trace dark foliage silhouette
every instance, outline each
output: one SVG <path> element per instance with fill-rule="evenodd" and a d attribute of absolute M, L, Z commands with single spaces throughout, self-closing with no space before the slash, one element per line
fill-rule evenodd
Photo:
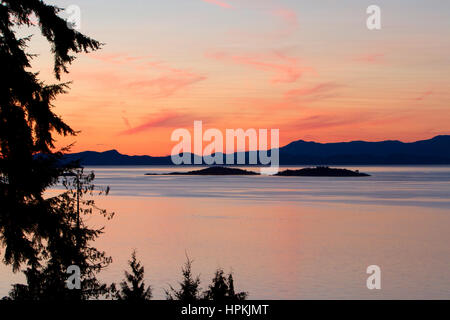
<path fill-rule="evenodd" d="M 85 199 L 85 195 L 91 198 L 95 194 L 107 194 L 109 189 L 96 191 L 93 184 L 94 174 L 83 175 L 81 170 L 77 177 L 64 177 L 63 184 L 67 190 L 61 194 L 47 200 L 51 204 L 48 208 L 49 214 L 53 219 L 49 223 L 49 230 L 46 240 L 48 244 L 40 247 L 38 259 L 46 263 L 29 267 L 24 272 L 26 276 L 27 285 L 19 284 L 14 285 L 9 297 L 15 300 L 78 300 L 108 296 L 111 288 L 99 282 L 95 275 L 111 263 L 111 259 L 104 252 L 92 247 L 91 243 L 103 233 L 103 228 L 97 229 L 89 228 L 85 223 L 85 217 L 98 213 L 109 219 L 114 215 L 96 207 L 94 200 Z M 72 265 L 77 265 L 80 269 L 81 290 L 68 289 L 65 282 L 68 276 L 65 270 Z"/>
<path fill-rule="evenodd" d="M 179 300 L 185 302 L 191 302 L 196 301 L 200 299 L 200 280 L 199 276 L 195 277 L 192 274 L 192 261 L 187 255 L 187 260 L 185 264 L 182 268 L 183 281 L 179 282 L 180 288 L 178 291 L 171 286 L 170 285 L 168 290 L 165 290 L 167 300 Z"/>
<path fill-rule="evenodd" d="M 236 293 L 234 287 L 234 281 L 232 273 L 225 275 L 224 271 L 221 269 L 216 270 L 215 275 L 207 290 L 202 293 L 200 287 L 201 280 L 199 276 L 194 277 L 192 274 L 192 261 L 187 255 L 187 260 L 182 269 L 183 280 L 179 284 L 180 288 L 178 290 L 169 285 L 169 289 L 165 290 L 167 300 L 178 300 L 187 303 L 202 300 L 211 300 L 217 302 L 226 302 L 241 301 L 246 299 L 249 293 L 243 292 Z"/>
<path fill-rule="evenodd" d="M 212 300 L 216 302 L 226 302 L 241 301 L 246 299 L 249 293 L 243 292 L 236 293 L 234 287 L 234 282 L 232 273 L 229 273 L 227 277 L 222 269 L 216 270 L 214 278 L 212 279 L 212 283 L 207 290 L 203 294 L 204 299 L 208 300 Z"/>
<path fill-rule="evenodd" d="M 43 250 L 50 250 L 46 246 L 47 241 L 54 234 L 55 226 L 64 225 L 66 217 L 55 215 L 55 206 L 61 204 L 54 200 L 45 200 L 42 193 L 57 181 L 58 176 L 70 169 L 55 166 L 56 161 L 66 149 L 54 151 L 54 134 L 65 135 L 75 135 L 75 131 L 52 111 L 52 102 L 58 94 L 64 93 L 68 86 L 67 82 L 48 85 L 38 79 L 38 74 L 30 71 L 32 55 L 26 52 L 27 44 L 30 38 L 18 38 L 15 30 L 32 25 L 31 14 L 36 17 L 41 33 L 49 42 L 54 59 L 54 72 L 56 79 L 60 80 L 61 72 L 67 72 L 67 66 L 75 59 L 72 54 L 94 50 L 100 48 L 100 43 L 68 27 L 67 22 L 58 16 L 59 9 L 38 0 L 0 0 L 0 69 L 2 73 L 0 80 L 0 243 L 4 250 L 4 263 L 12 265 L 15 272 L 24 264 L 37 271 L 40 267 L 40 256 Z M 35 157 L 41 153 L 44 157 Z"/>
<path fill-rule="evenodd" d="M 117 292 L 116 297 L 119 300 L 123 300 L 129 302 L 140 302 L 150 300 L 152 296 L 152 290 L 150 286 L 146 288 L 144 280 L 144 266 L 141 265 L 140 261 L 137 261 L 136 255 L 136 251 L 133 251 L 132 256 L 130 261 L 128 262 L 132 273 L 125 271 L 125 281 L 120 283 L 120 291 Z"/>

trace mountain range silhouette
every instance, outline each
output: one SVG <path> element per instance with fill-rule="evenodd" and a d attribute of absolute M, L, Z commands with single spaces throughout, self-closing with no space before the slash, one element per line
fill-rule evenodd
<path fill-rule="evenodd" d="M 375 142 L 356 141 L 333 143 L 319 143 L 300 140 L 292 142 L 283 147 L 279 148 L 280 160 L 280 165 L 337 165 L 341 164 L 352 165 L 387 165 L 438 164 L 450 164 L 450 135 L 440 135 L 431 139 L 407 143 L 394 140 Z M 115 149 L 103 152 L 87 151 L 78 153 L 66 154 L 62 161 L 68 161 L 79 160 L 81 165 L 85 166 L 108 165 L 172 165 L 171 156 L 156 157 L 148 156 L 133 156 L 122 154 Z M 200 159 L 199 155 L 189 154 L 193 164 L 196 157 Z M 245 152 L 245 158 L 247 164 L 249 152 Z M 235 153 L 233 157 L 237 158 Z"/>

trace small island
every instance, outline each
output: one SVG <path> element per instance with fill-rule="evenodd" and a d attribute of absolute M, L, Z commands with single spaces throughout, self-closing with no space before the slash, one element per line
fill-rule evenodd
<path fill-rule="evenodd" d="M 219 166 L 213 166 L 211 167 L 210 167 L 198 170 L 183 172 L 175 172 L 160 174 L 147 173 L 146 175 L 258 175 L 260 174 L 252 171 L 250 171 L 236 168 L 232 168 Z"/>
<path fill-rule="evenodd" d="M 325 166 L 319 166 L 314 168 L 306 168 L 295 170 L 285 170 L 274 175 L 277 176 L 303 176 L 326 177 L 356 177 L 371 176 L 368 174 L 359 172 L 359 170 L 354 171 L 346 169 L 332 168 Z"/>
<path fill-rule="evenodd" d="M 306 168 L 295 170 L 288 169 L 273 175 L 274 176 L 301 176 L 324 177 L 366 177 L 371 175 L 359 172 L 359 170 L 354 171 L 346 169 L 332 168 L 325 166 L 319 166 L 312 168 Z M 151 176 L 156 175 L 260 175 L 260 173 L 252 171 L 236 168 L 220 166 L 212 166 L 207 168 L 197 170 L 182 172 L 158 173 L 146 173 L 145 175 Z"/>

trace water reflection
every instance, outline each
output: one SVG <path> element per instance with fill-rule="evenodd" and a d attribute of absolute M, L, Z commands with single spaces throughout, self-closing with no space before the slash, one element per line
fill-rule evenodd
<path fill-rule="evenodd" d="M 97 245 L 113 256 L 114 262 L 102 276 L 106 281 L 116 281 L 121 278 L 131 251 L 136 248 L 146 268 L 147 281 L 153 285 L 155 298 L 164 298 L 162 289 L 179 278 L 179 270 L 185 259 L 185 250 L 194 260 L 194 273 L 200 273 L 205 285 L 218 267 L 234 271 L 236 283 L 250 293 L 250 299 L 369 298 L 450 298 L 450 248 L 450 167 L 376 167 L 354 168 L 374 175 L 368 178 L 337 178 L 277 177 L 236 177 L 144 176 L 144 172 L 173 172 L 173 168 L 111 168 L 95 168 L 98 184 L 112 186 L 111 195 L 98 201 L 99 205 L 116 212 L 115 218 L 106 224 L 106 232 Z M 367 265 L 378 264 L 382 270 L 382 291 L 368 291 L 365 285 Z M 10 271 L 3 266 L 0 270 L 0 293 L 5 294 L 14 280 Z M 90 224 L 103 224 L 104 220 L 90 218 Z"/>

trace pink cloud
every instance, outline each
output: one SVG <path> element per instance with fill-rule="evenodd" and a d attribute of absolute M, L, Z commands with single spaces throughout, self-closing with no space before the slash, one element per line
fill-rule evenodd
<path fill-rule="evenodd" d="M 178 68 L 174 68 L 161 61 L 150 61 L 150 56 L 132 56 L 122 53 L 106 54 L 94 55 L 92 58 L 109 64 L 118 65 L 117 70 L 115 75 L 110 66 L 107 72 L 95 72 L 89 71 L 85 72 L 84 78 L 102 85 L 106 86 L 110 89 L 117 88 L 122 91 L 127 89 L 134 94 L 145 94 L 153 98 L 165 98 L 170 96 L 182 89 L 195 83 L 206 79 L 205 76 L 186 70 Z M 126 65 L 127 72 L 133 71 L 133 75 L 119 76 L 121 65 Z M 149 75 L 150 70 L 153 74 Z"/>
<path fill-rule="evenodd" d="M 146 59 L 150 57 L 151 56 L 131 56 L 127 54 L 123 53 L 116 53 L 106 54 L 104 53 L 98 54 L 99 53 L 95 54 L 88 55 L 90 58 L 101 61 L 107 63 L 115 64 L 120 65 L 138 61 Z"/>
<path fill-rule="evenodd" d="M 126 110 L 122 110 L 122 119 L 125 125 L 128 129 L 131 129 L 131 125 L 127 116 L 127 114 Z"/>
<path fill-rule="evenodd" d="M 390 112 L 367 110 L 363 112 L 359 110 L 342 109 L 335 113 L 332 112 L 312 114 L 312 115 L 291 120 L 284 124 L 279 125 L 287 131 L 296 131 L 300 130 L 304 132 L 317 130 L 321 131 L 329 129 L 337 130 L 339 128 L 346 131 L 353 130 L 359 131 L 358 127 L 362 126 L 367 129 L 370 128 L 378 128 L 389 123 L 397 124 L 409 118 L 409 115 L 400 115 Z"/>
<path fill-rule="evenodd" d="M 131 128 L 131 126 L 127 117 L 123 116 L 122 117 L 122 121 L 123 120 L 125 125 L 127 126 L 125 127 Z"/>
<path fill-rule="evenodd" d="M 433 91 L 429 90 L 429 91 L 424 92 L 419 96 L 413 99 L 413 100 L 417 101 L 421 101 L 430 96 L 433 94 Z"/>
<path fill-rule="evenodd" d="M 150 79 L 137 80 L 128 84 L 128 88 L 136 89 L 140 92 L 145 93 L 150 93 L 150 95 L 154 97 L 161 98 L 167 97 L 172 95 L 179 90 L 183 88 L 198 82 L 206 79 L 206 77 L 204 76 L 181 70 L 176 70 L 165 73 L 157 77 Z"/>
<path fill-rule="evenodd" d="M 296 124 L 297 128 L 301 128 L 303 130 L 307 130 L 336 127 L 348 125 L 364 121 L 358 116 L 354 117 L 347 117 L 339 118 L 334 115 L 316 115 L 305 118 L 296 120 Z"/>
<path fill-rule="evenodd" d="M 292 83 L 297 81 L 302 76 L 304 72 L 312 68 L 299 67 L 298 59 L 294 58 L 288 57 L 281 53 L 276 53 L 272 55 L 232 55 L 222 52 L 218 52 L 214 53 L 207 53 L 206 56 L 215 60 L 229 62 L 236 64 L 246 65 L 251 66 L 259 70 L 266 71 L 277 74 L 272 78 L 272 82 L 277 83 Z"/>
<path fill-rule="evenodd" d="M 156 127 L 163 127 L 171 122 L 175 119 L 179 119 L 179 115 L 178 115 L 174 113 L 170 113 L 166 114 L 158 115 L 149 119 L 142 124 L 136 127 L 132 128 L 126 130 L 121 132 L 120 135 L 130 135 L 137 134 L 141 132 L 149 130 Z"/>
<path fill-rule="evenodd" d="M 307 96 L 324 94 L 325 93 L 340 87 L 342 86 L 337 84 L 330 82 L 326 83 L 321 83 L 309 88 L 300 88 L 287 91 L 285 94 L 286 97 L 300 97 Z"/>
<path fill-rule="evenodd" d="M 289 27 L 293 28 L 298 27 L 298 18 L 296 12 L 290 9 L 282 8 L 277 8 L 279 9 L 275 9 L 270 13 L 273 15 L 282 19 Z"/>
<path fill-rule="evenodd" d="M 217 0 L 201 0 L 204 2 L 217 5 L 218 6 L 225 8 L 231 8 L 233 7 L 229 4 L 225 2 Z"/>
<path fill-rule="evenodd" d="M 208 116 L 201 116 L 190 113 L 190 114 L 181 113 L 170 111 L 163 110 L 157 114 L 150 115 L 144 118 L 143 123 L 137 126 L 123 131 L 118 134 L 121 135 L 131 135 L 138 134 L 142 132 L 148 131 L 155 128 L 178 128 L 182 127 L 186 128 L 190 128 L 195 120 L 202 119 L 204 122 L 210 119 Z"/>
<path fill-rule="evenodd" d="M 385 55 L 380 53 L 375 53 L 373 54 L 369 54 L 361 55 L 355 58 L 354 57 L 354 61 L 367 63 L 370 64 L 374 64 L 381 63 L 383 60 Z"/>

